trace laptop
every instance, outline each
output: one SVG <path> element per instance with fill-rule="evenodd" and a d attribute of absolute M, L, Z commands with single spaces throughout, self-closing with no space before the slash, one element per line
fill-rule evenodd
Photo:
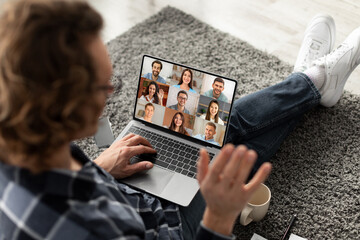
<path fill-rule="evenodd" d="M 209 152 L 210 163 L 216 156 L 224 144 L 227 134 L 237 82 L 228 78 L 167 60 L 147 55 L 143 55 L 138 82 L 138 87 L 132 120 L 127 125 L 115 141 L 120 139 L 130 133 L 134 133 L 145 137 L 157 151 L 157 154 L 149 155 L 145 154 L 133 157 L 130 161 L 133 163 L 146 160 L 154 163 L 154 167 L 148 171 L 142 172 L 121 180 L 121 182 L 156 196 L 183 206 L 188 206 L 199 189 L 199 185 L 196 178 L 196 164 L 199 157 L 199 149 L 204 148 Z"/>

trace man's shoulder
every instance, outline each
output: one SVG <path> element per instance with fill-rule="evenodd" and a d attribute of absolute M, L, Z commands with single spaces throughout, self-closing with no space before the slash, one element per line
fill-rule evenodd
<path fill-rule="evenodd" d="M 228 98 L 224 95 L 226 94 L 221 93 L 218 99 L 218 100 L 226 102 L 228 102 Z"/>
<path fill-rule="evenodd" d="M 159 75 L 158 76 L 157 82 L 159 82 L 165 84 L 166 82 L 164 78 Z"/>
<path fill-rule="evenodd" d="M 211 97 L 214 96 L 212 94 L 213 90 L 211 89 L 207 91 L 203 94 L 206 96 Z"/>
<path fill-rule="evenodd" d="M 214 140 L 213 143 L 214 144 L 218 146 L 220 146 L 220 144 Z"/>
<path fill-rule="evenodd" d="M 203 135 L 202 134 L 198 134 L 193 137 L 200 139 L 203 139 Z"/>
<path fill-rule="evenodd" d="M 221 145 L 217 142 L 216 142 L 214 138 L 211 139 L 207 140 L 204 141 L 217 145 L 218 146 L 219 146 Z"/>
<path fill-rule="evenodd" d="M 146 75 L 145 73 L 143 77 L 151 80 L 152 78 L 152 73 L 146 73 Z"/>
<path fill-rule="evenodd" d="M 172 109 L 177 110 L 177 104 L 173 104 L 175 105 L 170 105 L 169 108 Z"/>

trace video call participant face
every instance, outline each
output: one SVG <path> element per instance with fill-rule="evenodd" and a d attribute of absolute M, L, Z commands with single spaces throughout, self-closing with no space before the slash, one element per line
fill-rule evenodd
<path fill-rule="evenodd" d="M 174 131 L 177 132 L 188 135 L 188 134 L 185 129 L 184 124 L 185 124 L 185 120 L 184 116 L 181 112 L 177 112 L 173 117 L 171 123 L 169 127 L 169 129 Z"/>
<path fill-rule="evenodd" d="M 146 104 L 145 109 L 145 113 L 144 120 L 149 121 L 147 122 L 151 122 L 153 114 L 154 114 L 154 107 L 151 103 L 147 103 L 149 104 Z"/>
<path fill-rule="evenodd" d="M 218 98 L 224 89 L 224 83 L 223 79 L 219 78 L 216 78 L 213 83 L 212 85 L 213 91 L 213 96 L 216 98 Z"/>
<path fill-rule="evenodd" d="M 190 72 L 191 71 L 184 71 L 183 77 L 182 79 L 183 83 L 187 84 L 188 86 L 189 84 L 192 80 L 192 76 Z"/>
<path fill-rule="evenodd" d="M 149 85 L 149 95 L 150 97 L 154 96 L 154 95 L 156 92 L 156 88 L 154 84 L 150 84 L 152 85 Z"/>
<path fill-rule="evenodd" d="M 216 133 L 216 128 L 215 124 L 211 123 L 207 123 L 207 124 L 205 128 L 205 140 L 209 140 L 214 138 L 213 137 Z"/>
<path fill-rule="evenodd" d="M 215 117 L 219 110 L 219 106 L 217 102 L 212 102 L 210 105 L 209 110 L 211 118 L 214 118 Z"/>
<path fill-rule="evenodd" d="M 174 123 L 176 127 L 181 127 L 181 126 L 183 123 L 183 118 L 180 114 L 176 114 L 174 117 Z"/>
<path fill-rule="evenodd" d="M 157 61 L 154 61 L 152 64 L 152 72 L 153 76 L 158 77 L 159 74 L 162 68 L 162 66 L 161 62 Z"/>
<path fill-rule="evenodd" d="M 185 69 L 182 73 L 181 78 L 179 84 L 180 85 L 184 86 L 185 88 L 191 88 L 192 90 L 192 73 L 190 69 Z M 189 89 L 185 89 L 187 90 Z"/>
<path fill-rule="evenodd" d="M 178 105 L 182 107 L 184 107 L 188 98 L 188 96 L 186 92 L 184 91 L 179 91 L 178 96 L 177 94 Z"/>
<path fill-rule="evenodd" d="M 156 91 L 156 86 L 154 84 L 150 84 L 149 87 L 149 96 L 152 97 L 155 95 Z"/>

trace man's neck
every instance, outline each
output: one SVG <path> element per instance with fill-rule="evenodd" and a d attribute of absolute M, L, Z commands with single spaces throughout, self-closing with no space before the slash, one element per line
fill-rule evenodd
<path fill-rule="evenodd" d="M 69 144 L 64 144 L 64 145 L 60 147 L 52 153 L 45 159 L 49 166 L 49 169 L 59 168 L 60 169 L 76 170 L 80 170 L 82 166 L 79 162 L 72 157 Z M 23 161 L 24 157 L 16 154 L 12 155 L 10 153 L 10 164 L 12 164 L 16 166 L 25 168 L 29 169 L 33 169 L 31 165 L 32 160 L 30 159 L 35 158 L 39 156 L 30 157 L 28 161 Z"/>
<path fill-rule="evenodd" d="M 182 111 L 183 112 L 185 108 L 186 107 L 179 105 L 181 104 L 177 104 L 178 111 Z"/>
<path fill-rule="evenodd" d="M 220 97 L 221 93 L 217 95 L 216 95 L 214 91 L 213 92 L 213 97 L 218 98 Z"/>
<path fill-rule="evenodd" d="M 213 137 L 212 137 L 208 139 L 205 134 L 205 140 L 208 140 L 206 141 L 213 139 Z"/>
<path fill-rule="evenodd" d="M 146 121 L 151 122 L 151 119 L 153 118 L 149 118 L 145 116 L 144 119 Z"/>
<path fill-rule="evenodd" d="M 155 80 L 155 82 L 158 78 L 158 76 L 154 76 L 152 73 L 152 80 Z"/>

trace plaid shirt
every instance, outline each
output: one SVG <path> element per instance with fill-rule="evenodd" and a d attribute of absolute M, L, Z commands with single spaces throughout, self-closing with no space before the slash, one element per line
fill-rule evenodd
<path fill-rule="evenodd" d="M 182 239 L 182 229 L 178 206 L 167 201 L 162 201 L 152 196 L 142 192 L 136 191 L 125 185 L 117 182 L 112 176 L 87 158 L 77 146 L 71 146 L 73 156 L 84 164 L 80 171 L 73 171 L 61 169 L 56 169 L 36 175 L 31 174 L 28 170 L 5 164 L 0 162 L 0 239 L 155 239 Z M 221 237 L 200 226 L 197 239 L 221 239 Z"/>

